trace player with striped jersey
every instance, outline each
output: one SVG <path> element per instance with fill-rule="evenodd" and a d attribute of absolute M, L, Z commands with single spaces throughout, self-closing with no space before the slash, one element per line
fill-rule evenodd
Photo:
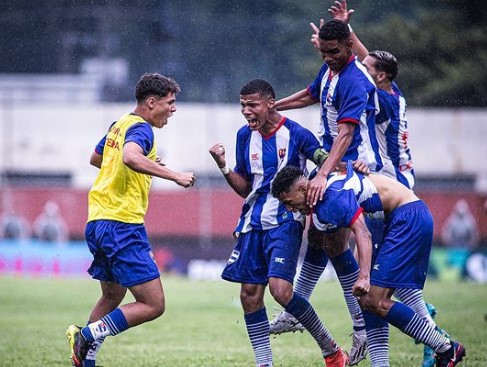
<path fill-rule="evenodd" d="M 427 206 L 409 189 L 397 181 L 384 175 L 372 173 L 368 176 L 355 172 L 350 162 L 345 172 L 330 175 L 323 199 L 313 208 L 308 204 L 307 193 L 308 180 L 301 169 L 289 166 L 280 171 L 273 182 L 272 193 L 290 210 L 304 214 L 311 214 L 313 222 L 320 231 L 333 233 L 341 228 L 350 228 L 355 236 L 360 267 L 360 273 L 353 287 L 353 294 L 358 297 L 362 309 L 372 314 L 397 328 L 405 334 L 427 345 L 436 352 L 436 367 L 455 367 L 465 356 L 465 346 L 444 335 L 406 304 L 390 299 L 395 290 L 401 288 L 422 289 L 425 283 L 433 237 L 433 218 Z M 374 253 L 370 234 L 365 221 L 366 216 L 375 219 L 384 218 L 386 222 L 386 229 L 379 245 L 380 251 Z M 373 365 L 388 366 L 388 358 L 383 365 L 380 361 L 374 361 Z"/>
<path fill-rule="evenodd" d="M 346 355 L 336 343 L 329 332 L 319 319 L 311 304 L 293 291 L 293 284 L 304 225 L 304 217 L 299 213 L 293 213 L 270 194 L 271 186 L 276 173 L 288 165 L 304 166 L 306 158 L 321 166 L 327 156 L 316 138 L 311 132 L 295 122 L 279 114 L 275 109 L 275 94 L 271 85 L 263 79 L 255 79 L 243 86 L 240 93 L 241 110 L 248 123 L 238 130 L 236 141 L 236 165 L 233 171 L 227 167 L 224 146 L 219 143 L 210 148 L 210 153 L 222 172 L 227 182 L 235 192 L 245 199 L 235 232 L 236 244 L 222 274 L 223 279 L 241 284 L 240 300 L 243 308 L 246 327 L 253 350 L 256 367 L 273 367 L 273 362 L 269 332 L 269 322 L 264 302 L 264 294 L 267 283 L 273 297 L 280 305 L 301 322 L 314 338 L 321 350 L 326 366 L 331 367 L 344 367 L 347 362 Z"/>
<path fill-rule="evenodd" d="M 324 148 L 330 152 L 330 156 L 309 186 L 308 198 L 313 206 L 321 198 L 326 182 L 327 176 L 339 162 L 351 159 L 359 159 L 367 163 L 372 172 L 380 170 L 382 165 L 374 129 L 369 127 L 375 125 L 375 115 L 379 111 L 377 93 L 375 84 L 363 65 L 355 59 L 352 50 L 353 45 L 347 25 L 339 20 L 331 20 L 321 25 L 319 32 L 318 47 L 324 63 L 315 79 L 307 88 L 280 100 L 275 104 L 278 110 L 299 108 L 318 103 L 321 107 L 322 135 Z M 300 275 L 296 283 L 296 292 L 308 300 L 315 285 L 330 259 L 342 288 L 353 325 L 352 344 L 349 362 L 353 365 L 365 358 L 366 350 L 365 326 L 360 307 L 352 292 L 352 287 L 358 274 L 358 265 L 348 245 L 350 231 L 344 228 L 336 233 L 323 235 L 311 225 L 308 234 L 308 245 Z M 271 333 L 277 333 L 300 329 L 298 323 L 284 312 L 271 321 Z"/>

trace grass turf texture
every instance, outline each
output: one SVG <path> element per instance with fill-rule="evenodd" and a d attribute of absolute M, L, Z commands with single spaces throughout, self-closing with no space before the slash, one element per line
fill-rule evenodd
<path fill-rule="evenodd" d="M 247 335 L 239 302 L 239 285 L 220 281 L 194 281 L 183 278 L 163 277 L 166 296 L 166 313 L 160 318 L 114 337 L 107 338 L 97 360 L 97 365 L 110 366 L 190 366 L 206 367 L 254 366 L 253 355 Z M 64 333 L 70 323 L 84 325 L 91 310 L 99 295 L 99 287 L 96 281 L 88 279 L 31 279 L 0 276 L 0 367 L 70 366 L 68 346 Z M 426 299 L 438 308 L 437 322 L 455 338 L 461 340 L 467 347 L 467 358 L 459 366 L 478 367 L 487 367 L 487 323 L 484 317 L 487 312 L 487 286 L 478 284 L 428 281 L 425 291 Z M 312 303 L 338 342 L 349 350 L 351 326 L 338 282 L 320 282 L 312 298 Z M 312 338 L 306 333 L 284 334 L 271 339 L 275 366 L 323 366 L 319 350 Z M 422 346 L 415 345 L 412 340 L 391 327 L 390 348 L 391 366 L 420 367 L 422 359 Z M 270 319 L 276 303 L 267 295 L 267 309 Z M 360 363 L 361 367 L 370 367 L 368 360 Z"/>

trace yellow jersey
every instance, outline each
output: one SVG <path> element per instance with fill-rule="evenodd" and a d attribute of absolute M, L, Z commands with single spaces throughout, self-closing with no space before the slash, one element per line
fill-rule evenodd
<path fill-rule="evenodd" d="M 150 175 L 135 172 L 123 163 L 123 149 L 128 129 L 136 124 L 149 124 L 139 116 L 130 113 L 124 115 L 112 125 L 105 138 L 102 164 L 95 183 L 89 192 L 88 201 L 88 222 L 96 220 L 113 220 L 127 223 L 142 224 L 148 207 L 148 197 L 152 179 Z M 146 158 L 156 161 L 156 145 L 152 135 L 152 147 Z"/>

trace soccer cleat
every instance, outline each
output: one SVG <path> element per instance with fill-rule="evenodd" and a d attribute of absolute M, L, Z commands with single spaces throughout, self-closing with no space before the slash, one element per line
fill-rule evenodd
<path fill-rule="evenodd" d="M 325 366 L 328 367 L 344 367 L 348 365 L 348 356 L 346 352 L 344 352 L 341 348 L 337 348 L 339 349 L 334 353 L 328 356 L 324 357 Z"/>
<path fill-rule="evenodd" d="M 293 316 L 284 310 L 275 315 L 274 319 L 270 321 L 270 334 L 279 334 L 287 332 L 294 332 L 298 331 L 303 332 L 305 329 L 303 325 Z"/>
<path fill-rule="evenodd" d="M 437 353 L 435 357 L 436 361 L 436 367 L 453 367 L 457 365 L 466 355 L 466 351 L 463 345 L 455 341 L 451 341 L 451 348 L 445 352 L 441 353 Z"/>
<path fill-rule="evenodd" d="M 72 362 L 72 366 L 77 367 L 84 367 L 84 360 L 88 351 L 92 345 L 86 341 L 81 332 L 79 327 L 75 325 L 70 325 L 66 332 L 66 336 L 69 342 L 70 350 L 70 355 Z"/>
<path fill-rule="evenodd" d="M 358 364 L 358 363 L 366 358 L 368 350 L 367 347 L 367 338 L 365 333 L 355 332 L 351 334 L 352 338 L 352 345 L 350 351 L 348 365 L 353 366 Z"/>

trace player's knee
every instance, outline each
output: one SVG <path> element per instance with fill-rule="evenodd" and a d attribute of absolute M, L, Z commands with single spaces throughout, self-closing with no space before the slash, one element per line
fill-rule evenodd
<path fill-rule="evenodd" d="M 150 315 L 151 319 L 154 319 L 159 317 L 163 315 L 165 311 L 165 301 L 164 297 L 162 297 L 158 299 L 153 301 L 149 306 L 150 306 Z"/>
<path fill-rule="evenodd" d="M 292 287 L 281 287 L 283 286 L 279 287 L 270 288 L 270 292 L 274 299 L 283 307 L 284 307 L 288 304 L 291 299 L 293 295 L 293 291 Z"/>
<path fill-rule="evenodd" d="M 246 291 L 245 289 L 242 289 L 240 293 L 240 300 L 242 305 L 245 312 L 254 312 L 259 309 L 263 307 L 263 301 L 259 293 Z"/>

